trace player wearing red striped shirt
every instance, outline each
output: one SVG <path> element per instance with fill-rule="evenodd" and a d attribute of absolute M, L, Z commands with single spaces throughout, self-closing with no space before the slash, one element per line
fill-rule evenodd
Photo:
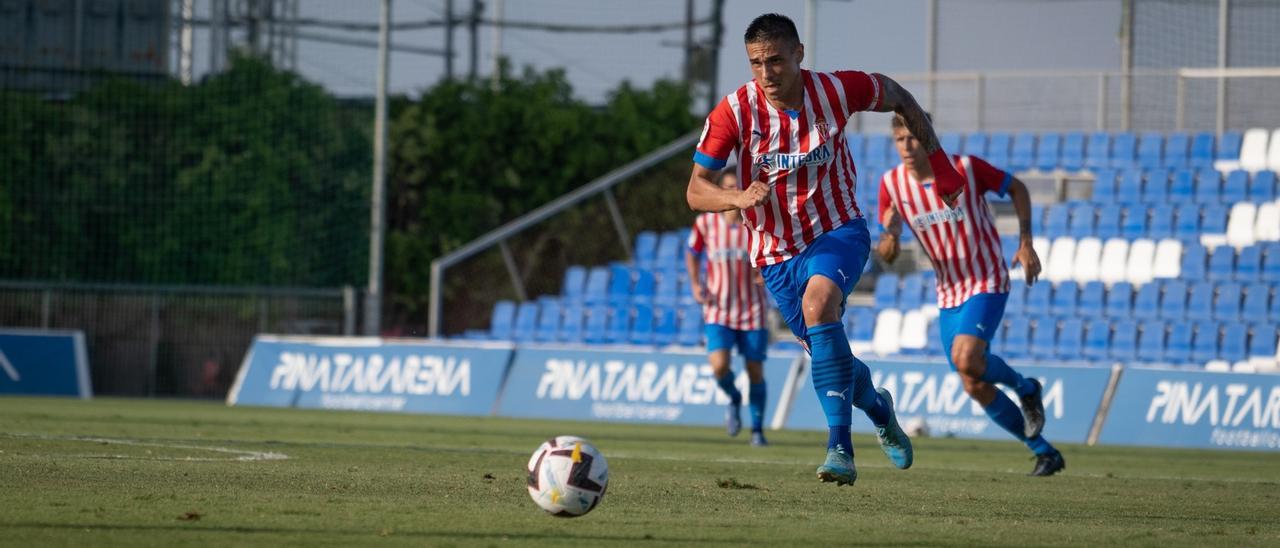
<path fill-rule="evenodd" d="M 1000 325 L 1010 286 L 1009 275 L 1002 256 L 1001 244 L 985 193 L 1011 196 L 1020 226 L 1020 243 L 1012 264 L 1023 264 L 1027 283 L 1034 284 L 1040 271 L 1040 262 L 1032 246 L 1030 195 L 1024 183 L 976 156 L 953 156 L 951 161 L 965 180 L 966 188 L 952 208 L 942 202 L 930 188 L 936 177 L 919 143 L 898 115 L 892 120 L 893 140 L 903 163 L 882 175 L 879 192 L 880 219 L 885 228 L 876 250 L 883 260 L 891 264 L 900 252 L 899 238 L 904 219 L 915 235 L 936 271 L 940 334 L 950 366 L 960 375 L 967 393 L 982 406 L 992 420 L 1028 446 L 1038 458 L 1031 475 L 1050 476 L 1066 467 L 1062 454 L 1040 435 L 1045 422 L 1040 381 L 1022 376 L 997 355 L 991 353 L 989 343 Z M 1022 403 L 1021 411 L 995 384 L 1007 386 L 1018 394 Z"/>
<path fill-rule="evenodd" d="M 730 436 L 736 436 L 741 428 L 740 410 L 743 396 L 735 385 L 735 377 L 730 365 L 732 349 L 736 346 L 745 361 L 749 384 L 748 408 L 751 420 L 751 445 L 756 446 L 768 445 L 763 433 L 763 420 L 767 393 L 763 372 L 763 363 L 767 356 L 768 334 L 765 324 L 765 297 L 759 272 L 754 267 L 748 256 L 751 233 L 742 223 L 742 217 L 737 209 L 718 213 L 703 213 L 696 218 L 689 237 L 686 263 L 694 299 L 703 306 L 705 331 L 709 361 L 718 384 L 731 400 L 726 415 L 726 426 Z M 721 187 L 737 188 L 737 178 L 732 172 L 725 172 L 721 178 Z M 701 276 L 700 257 L 706 258 L 706 277 Z"/>
<path fill-rule="evenodd" d="M 964 184 L 951 166 L 923 112 L 910 93 L 886 76 L 855 71 L 813 72 L 799 68 L 805 52 L 792 21 L 784 16 L 768 13 L 753 20 L 743 36 L 753 80 L 728 95 L 709 113 L 696 153 L 687 192 L 688 204 L 697 211 L 743 210 L 744 225 L 754 232 L 752 255 L 785 321 L 811 354 L 813 385 L 827 418 L 829 434 L 826 461 L 816 470 L 820 481 L 851 485 L 856 479 L 849 433 L 852 407 L 862 409 L 877 427 L 881 448 L 897 468 L 907 468 L 913 462 L 910 441 L 898 426 L 888 392 L 873 388 L 867 366 L 853 357 L 840 319 L 846 298 L 863 271 L 871 245 L 866 223 L 855 201 L 856 169 L 845 145 L 844 127 L 852 113 L 869 110 L 902 113 L 929 152 L 930 161 L 939 163 L 937 192 L 953 203 Z M 722 189 L 712 181 L 732 156 L 737 156 L 739 189 Z"/>

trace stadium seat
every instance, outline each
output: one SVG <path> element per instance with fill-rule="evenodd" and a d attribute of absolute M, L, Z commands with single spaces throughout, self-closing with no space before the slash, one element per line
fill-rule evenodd
<path fill-rule="evenodd" d="M 703 334 L 703 319 L 701 306 L 697 305 L 685 306 L 681 312 L 680 317 L 679 330 L 676 336 L 676 343 L 685 346 L 696 346 L 702 344 Z"/>
<path fill-rule="evenodd" d="M 850 131 L 846 135 L 846 145 L 856 165 L 861 166 L 866 164 L 865 147 L 866 138 L 864 134 Z"/>
<path fill-rule="evenodd" d="M 1256 245 L 1250 245 L 1239 249 L 1236 258 L 1235 275 L 1234 279 L 1243 282 L 1252 282 L 1258 280 L 1260 277 L 1262 254 L 1261 256 L 1261 247 Z"/>
<path fill-rule="evenodd" d="M 516 313 L 516 304 L 511 301 L 501 300 L 494 304 L 490 321 L 489 338 L 496 340 L 512 340 L 512 330 Z"/>
<path fill-rule="evenodd" d="M 1182 243 L 1174 238 L 1160 240 L 1157 245 L 1153 269 L 1153 278 L 1158 279 L 1166 279 L 1177 278 L 1181 275 Z"/>
<path fill-rule="evenodd" d="M 1077 242 L 1072 279 L 1080 283 L 1085 283 L 1099 279 L 1103 244 L 1101 240 L 1095 237 L 1084 237 Z"/>
<path fill-rule="evenodd" d="M 1034 133 L 1024 132 L 1017 134 L 1014 138 L 1007 164 L 1011 172 L 1022 171 L 1030 170 L 1036 162 L 1036 137 Z"/>
<path fill-rule="evenodd" d="M 1202 233 L 1200 238 L 1201 244 L 1211 247 L 1227 244 L 1227 228 L 1229 209 L 1225 204 L 1209 204 L 1204 207 L 1201 212 L 1202 217 L 1200 229 Z"/>
<path fill-rule="evenodd" d="M 537 302 L 533 301 L 525 301 L 518 305 L 514 322 L 512 326 L 511 339 L 519 342 L 532 341 L 535 337 L 539 315 L 539 306 Z"/>
<path fill-rule="evenodd" d="M 1193 328 L 1191 322 L 1181 321 L 1177 321 L 1169 323 L 1164 355 L 1164 360 L 1169 363 L 1176 364 L 1186 364 L 1191 362 L 1191 352 L 1193 333 Z"/>
<path fill-rule="evenodd" d="M 679 332 L 679 320 L 677 311 L 674 307 L 668 306 L 661 306 L 653 308 L 653 344 L 660 346 L 665 346 L 675 343 L 677 335 Z"/>
<path fill-rule="evenodd" d="M 1056 346 L 1058 327 L 1056 317 L 1048 315 L 1041 315 L 1036 317 L 1032 333 L 1029 354 L 1032 358 L 1045 359 L 1052 359 L 1056 357 Z"/>
<path fill-rule="evenodd" d="M 1248 199 L 1258 204 L 1275 200 L 1277 196 L 1277 190 L 1276 186 L 1277 180 L 1276 171 L 1265 170 L 1254 174 L 1249 183 L 1248 195 Z"/>
<path fill-rule="evenodd" d="M 1212 280 L 1221 281 L 1230 280 L 1234 278 L 1234 269 L 1235 249 L 1228 246 L 1221 246 L 1214 249 L 1210 254 L 1208 268 L 1208 279 Z"/>
<path fill-rule="evenodd" d="M 1206 320 L 1211 319 L 1213 315 L 1212 311 L 1214 295 L 1214 287 L 1212 282 L 1202 281 L 1192 283 L 1190 288 L 1190 292 L 1187 305 L 1186 316 L 1189 320 Z"/>
<path fill-rule="evenodd" d="M 1079 316 L 1087 318 L 1097 318 L 1103 316 L 1104 302 L 1106 291 L 1105 285 L 1099 281 L 1091 281 L 1084 284 L 1080 291 L 1077 312 Z"/>
<path fill-rule="evenodd" d="M 631 292 L 631 299 L 633 303 L 640 304 L 652 305 L 656 294 L 656 281 L 653 271 L 644 269 L 637 269 L 634 274 L 634 282 Z"/>
<path fill-rule="evenodd" d="M 1173 171 L 1168 188 L 1168 196 L 1170 201 L 1180 203 L 1194 201 L 1195 195 L 1195 172 L 1189 169 L 1178 169 Z"/>
<path fill-rule="evenodd" d="M 1077 283 L 1073 281 L 1065 281 L 1058 284 L 1053 291 L 1051 312 L 1057 316 L 1075 316 L 1078 303 L 1079 293 L 1079 287 Z"/>
<path fill-rule="evenodd" d="M 629 339 L 632 323 L 634 316 L 632 308 L 627 305 L 623 304 L 609 307 L 609 317 L 606 325 L 605 336 L 605 342 L 611 343 L 622 344 L 627 343 Z"/>
<path fill-rule="evenodd" d="M 1050 239 L 1056 239 L 1068 235 L 1069 229 L 1071 208 L 1069 204 L 1059 203 L 1048 207 L 1045 215 L 1044 230 L 1043 234 Z"/>
<path fill-rule="evenodd" d="M 963 151 L 963 155 L 977 156 L 989 159 L 987 152 L 987 134 L 980 132 L 975 132 L 967 135 L 964 140 Z"/>
<path fill-rule="evenodd" d="M 1050 132 L 1041 134 L 1038 142 L 1036 146 L 1034 167 L 1040 171 L 1049 172 L 1057 169 L 1060 164 L 1061 160 L 1062 136 L 1057 133 Z"/>
<path fill-rule="evenodd" d="M 608 299 L 608 290 L 610 283 L 610 269 L 607 267 L 592 267 L 587 275 L 586 284 L 583 294 L 583 302 L 588 305 L 592 306 L 605 303 Z"/>
<path fill-rule="evenodd" d="M 563 316 L 561 303 L 558 298 L 539 298 L 539 308 L 537 321 L 533 336 L 533 340 L 540 342 L 552 342 L 558 340 Z"/>
<path fill-rule="evenodd" d="M 1118 238 L 1111 238 L 1104 243 L 1099 270 L 1099 279 L 1109 285 L 1127 280 L 1126 272 L 1129 244 L 1129 240 Z"/>
<path fill-rule="evenodd" d="M 1207 267 L 1208 253 L 1204 246 L 1198 243 L 1193 243 L 1184 246 L 1182 252 L 1182 258 L 1180 270 L 1180 277 L 1191 280 L 1197 280 L 1207 278 Z"/>
<path fill-rule="evenodd" d="M 1088 322 L 1085 331 L 1084 346 L 1081 354 L 1087 359 L 1097 361 L 1104 360 L 1107 356 L 1110 345 L 1110 324 L 1105 320 L 1094 319 Z"/>
<path fill-rule="evenodd" d="M 585 286 L 587 275 L 587 271 L 584 267 L 577 265 L 572 265 L 566 269 L 562 283 L 561 295 L 566 303 L 571 303 L 580 304 L 584 302 Z"/>
<path fill-rule="evenodd" d="M 1097 216 L 1095 229 L 1093 235 L 1102 240 L 1120 237 L 1122 233 L 1122 209 L 1115 207 L 1100 207 L 1097 211 Z M 1145 217 L 1145 208 L 1140 207 L 1142 220 L 1142 233 L 1137 236 L 1145 235 L 1146 228 Z M 1134 217 L 1138 217 L 1137 212 Z M 1131 210 L 1136 208 L 1128 208 Z"/>
<path fill-rule="evenodd" d="M 1025 283 L 1023 283 L 1021 278 L 1012 277 L 1010 289 L 1005 307 L 1005 313 L 1006 317 L 1015 317 L 1023 315 L 1025 308 L 1026 293 L 1027 291 Z"/>
<path fill-rule="evenodd" d="M 1118 132 L 1113 136 L 1111 147 L 1111 166 L 1119 168 L 1127 168 L 1136 165 L 1136 135 L 1129 132 Z"/>
<path fill-rule="evenodd" d="M 1174 237 L 1174 213 L 1175 209 L 1169 204 L 1163 204 L 1158 207 L 1154 207 L 1150 209 L 1150 218 L 1147 230 L 1146 237 L 1155 240 L 1162 240 Z"/>
<path fill-rule="evenodd" d="M 891 273 L 882 273 L 876 280 L 874 292 L 874 300 L 876 308 L 882 310 L 898 307 L 898 297 L 899 279 L 898 275 Z"/>
<path fill-rule="evenodd" d="M 1120 233 L 1116 236 L 1121 236 L 1127 239 L 1134 239 L 1141 238 L 1147 235 L 1149 231 L 1148 224 L 1148 211 L 1146 207 L 1142 205 L 1133 205 L 1124 209 L 1124 219 L 1121 226 Z M 1103 207 L 1100 211 L 1101 216 L 1114 215 L 1118 215 L 1121 209 L 1113 206 L 1111 207 Z"/>
<path fill-rule="evenodd" d="M 928 345 L 928 317 L 919 310 L 912 310 L 903 314 L 898 353 L 909 355 L 923 355 Z"/>
<path fill-rule="evenodd" d="M 1280 355 L 1280 349 L 1277 345 L 1277 334 L 1275 325 L 1258 323 L 1253 325 L 1248 352 L 1249 360 L 1257 371 L 1274 371 L 1280 364 L 1276 362 Z"/>
<path fill-rule="evenodd" d="M 632 318 L 629 335 L 627 341 L 632 344 L 641 345 L 647 345 L 654 344 L 655 334 L 655 316 L 653 306 L 645 304 L 635 304 L 632 308 Z"/>
<path fill-rule="evenodd" d="M 1161 288 L 1161 284 L 1157 283 L 1149 283 L 1139 287 L 1134 300 L 1132 313 L 1132 317 L 1139 319 L 1157 319 L 1159 315 Z"/>
<path fill-rule="evenodd" d="M 922 272 L 915 272 L 905 275 L 901 279 L 901 287 L 899 291 L 898 307 L 904 310 L 908 310 L 920 307 L 921 305 L 926 304 L 928 300 L 925 295 L 924 281 Z"/>
<path fill-rule="evenodd" d="M 1056 348 L 1057 357 L 1062 360 L 1070 361 L 1079 360 L 1083 354 L 1084 346 L 1084 328 L 1083 321 L 1079 318 L 1066 318 L 1061 323 L 1058 333 Z"/>
<path fill-rule="evenodd" d="M 1064 169 L 1068 171 L 1079 171 L 1085 167 L 1086 149 L 1086 137 L 1084 132 L 1066 132 L 1063 137 L 1061 158 L 1059 165 Z"/>
<path fill-rule="evenodd" d="M 1239 160 L 1243 146 L 1243 134 L 1238 131 L 1230 130 L 1223 133 L 1218 140 L 1216 150 L 1215 160 Z"/>
<path fill-rule="evenodd" d="M 1187 285 L 1184 281 L 1178 280 L 1170 280 L 1163 283 L 1159 317 L 1165 320 L 1180 320 L 1186 317 L 1186 313 L 1188 290 Z"/>
<path fill-rule="evenodd" d="M 1212 167 L 1216 159 L 1215 135 L 1210 132 L 1200 132 L 1195 135 L 1192 142 L 1189 162 L 1187 167 Z"/>
<path fill-rule="evenodd" d="M 1004 357 L 1012 359 L 1020 359 L 1027 356 L 1030 348 L 1030 323 L 1026 321 L 1009 321 L 1005 323 L 1003 340 L 999 349 L 999 353 Z"/>
<path fill-rule="evenodd" d="M 1041 282 L 1029 287 L 1026 291 L 1024 310 L 1029 313 L 1036 314 L 1044 314 L 1051 310 L 1052 298 L 1052 284 Z"/>
<path fill-rule="evenodd" d="M 1280 245 L 1272 243 L 1264 248 L 1264 257 L 1260 277 L 1263 282 L 1273 284 L 1280 284 Z"/>
<path fill-rule="evenodd" d="M 1280 170 L 1280 128 L 1277 128 L 1271 135 L 1267 157 L 1267 167 L 1263 169 Z"/>
<path fill-rule="evenodd" d="M 1170 171 L 1166 169 L 1154 169 L 1145 171 L 1145 183 L 1143 187 L 1142 197 L 1142 201 L 1149 204 L 1154 204 L 1165 205 L 1169 200 L 1169 185 Z"/>
<path fill-rule="evenodd" d="M 587 310 L 585 325 L 583 331 L 583 341 L 589 344 L 602 344 L 607 342 L 606 333 L 609 324 L 610 310 L 606 305 L 601 304 L 592 306 Z"/>
<path fill-rule="evenodd" d="M 1256 241 L 1263 242 L 1275 242 L 1280 241 L 1280 198 L 1275 201 L 1266 203 L 1257 208 L 1254 230 L 1254 236 Z"/>
<path fill-rule="evenodd" d="M 664 272 L 657 278 L 654 291 L 653 302 L 654 306 L 673 306 L 679 302 L 679 277 L 671 272 Z"/>
<path fill-rule="evenodd" d="M 1252 283 L 1246 286 L 1246 295 L 1241 312 L 1241 316 L 1242 320 L 1250 322 L 1266 322 L 1268 319 L 1268 311 L 1271 299 L 1271 286 L 1261 283 Z"/>
<path fill-rule="evenodd" d="M 1085 167 L 1097 169 L 1095 168 L 1111 167 L 1111 136 L 1105 132 L 1095 132 L 1089 136 L 1085 158 Z"/>
<path fill-rule="evenodd" d="M 684 258 L 687 247 L 686 241 L 682 239 L 680 233 L 675 231 L 661 233 L 658 243 L 655 262 L 657 267 L 664 270 L 683 270 L 685 262 Z"/>
<path fill-rule="evenodd" d="M 1202 363 L 1219 358 L 1219 346 L 1220 326 L 1217 322 L 1207 321 L 1195 322 L 1195 332 L 1192 340 L 1191 359 L 1195 362 Z"/>
<path fill-rule="evenodd" d="M 1124 361 L 1130 361 L 1135 359 L 1137 354 L 1136 350 L 1137 327 L 1135 322 L 1131 320 L 1122 320 L 1115 323 L 1113 327 L 1112 341 L 1110 351 L 1111 358 Z"/>
<path fill-rule="evenodd" d="M 1095 203 L 1102 205 L 1111 204 L 1117 200 L 1117 173 L 1114 169 L 1105 168 L 1094 170 L 1094 180 L 1091 192 L 1091 200 Z"/>
<path fill-rule="evenodd" d="M 851 343 L 857 342 L 861 342 L 869 344 L 874 340 L 874 334 L 876 315 L 875 309 L 868 307 L 849 307 L 846 311 L 844 318 L 847 334 Z"/>
<path fill-rule="evenodd" d="M 1236 170 L 1228 173 L 1222 184 L 1220 199 L 1223 203 L 1230 204 L 1247 200 L 1249 189 L 1249 177 L 1247 172 L 1240 170 Z"/>
<path fill-rule="evenodd" d="M 1219 353 L 1219 357 L 1233 364 L 1246 361 L 1249 357 L 1248 348 L 1248 340 L 1249 330 L 1247 325 L 1239 322 L 1224 323 Z"/>
<path fill-rule="evenodd" d="M 1220 175 L 1216 170 L 1209 168 L 1203 168 L 1197 171 L 1194 195 L 1195 201 L 1204 204 L 1211 204 L 1221 202 L 1221 190 L 1222 184 Z"/>
<path fill-rule="evenodd" d="M 584 329 L 585 325 L 584 322 L 586 313 L 584 309 L 580 304 L 570 303 L 565 303 L 562 308 L 562 319 L 556 339 L 561 342 L 572 343 L 580 343 L 584 341 L 585 333 Z"/>
<path fill-rule="evenodd" d="M 1107 291 L 1107 303 L 1105 312 L 1108 318 L 1128 318 L 1132 310 L 1133 296 L 1133 285 L 1128 282 L 1120 282 L 1111 287 L 1110 291 Z"/>
<path fill-rule="evenodd" d="M 1135 204 L 1143 201 L 1143 171 L 1136 168 L 1131 168 L 1121 171 L 1117 185 L 1115 200 L 1122 204 Z"/>
<path fill-rule="evenodd" d="M 1152 169 L 1164 166 L 1164 151 L 1165 139 L 1163 134 L 1156 132 L 1145 132 L 1141 136 L 1137 152 L 1137 162 L 1140 167 L 1146 169 Z"/>
<path fill-rule="evenodd" d="M 1074 273 L 1074 267 L 1076 240 L 1070 237 L 1061 237 L 1054 240 L 1048 256 L 1047 263 L 1042 260 L 1042 264 L 1046 264 L 1042 277 L 1048 281 L 1057 282 L 1071 279 Z"/>
<path fill-rule="evenodd" d="M 1191 203 L 1182 203 L 1177 207 L 1175 224 L 1174 229 L 1174 237 L 1185 242 L 1199 242 L 1201 233 L 1200 228 L 1200 208 L 1197 204 Z"/>
<path fill-rule="evenodd" d="M 1031 221 L 1033 234 L 1042 236 L 1044 229 L 1045 208 L 1041 205 L 1033 203 L 1031 209 Z"/>
<path fill-rule="evenodd" d="M 1155 248 L 1155 242 L 1148 239 L 1137 239 L 1130 244 L 1128 255 L 1128 260 L 1125 271 L 1127 280 L 1135 285 L 1139 285 L 1147 283 L 1153 279 L 1153 272 Z"/>
<path fill-rule="evenodd" d="M 657 255 L 658 237 L 657 233 L 650 231 L 642 231 L 636 235 L 634 244 L 633 253 L 634 262 L 636 266 L 642 269 L 652 269 L 656 263 Z"/>
<path fill-rule="evenodd" d="M 880 356 L 896 355 L 900 349 L 903 314 L 897 309 L 881 309 L 876 318 L 873 342 L 873 351 Z"/>
<path fill-rule="evenodd" d="M 1238 201 L 1231 207 L 1227 222 L 1226 235 L 1226 244 L 1239 248 L 1253 244 L 1255 240 L 1255 229 L 1256 217 L 1258 208 L 1254 203 L 1245 201 Z"/>
<path fill-rule="evenodd" d="M 940 322 L 935 319 L 928 322 L 927 339 L 927 343 L 925 351 L 926 355 L 937 357 L 942 357 L 945 351 L 941 341 L 940 330 Z M 992 345 L 998 344 L 998 338 L 993 338 Z M 997 326 L 996 334 L 997 336 L 1002 332 Z"/>
<path fill-rule="evenodd" d="M 1090 236 L 1094 234 L 1094 227 L 1096 215 L 1095 207 L 1089 203 L 1080 203 L 1071 207 L 1068 231 L 1068 235 L 1078 240 L 1082 238 Z"/>
<path fill-rule="evenodd" d="M 866 142 L 865 146 L 867 163 L 875 165 L 885 165 L 890 164 L 891 158 L 896 163 L 897 155 L 893 144 L 890 137 L 884 134 L 872 134 L 866 136 Z"/>
<path fill-rule="evenodd" d="M 621 305 L 631 302 L 633 281 L 635 277 L 635 271 L 623 263 L 615 263 L 610 266 L 610 279 L 607 294 L 607 299 L 610 304 L 617 305 Z"/>
<path fill-rule="evenodd" d="M 1269 134 L 1268 130 L 1261 128 L 1251 128 L 1244 133 L 1239 156 L 1239 169 L 1255 172 L 1268 168 L 1268 146 Z"/>
<path fill-rule="evenodd" d="M 1146 362 L 1161 362 L 1164 358 L 1165 334 L 1166 324 L 1160 321 L 1150 320 L 1141 323 L 1141 330 L 1138 336 L 1137 345 L 1137 359 Z"/>
<path fill-rule="evenodd" d="M 1221 321 L 1236 321 L 1240 319 L 1242 299 L 1243 297 L 1241 284 L 1235 282 L 1226 282 L 1218 285 L 1213 311 L 1213 319 Z"/>
<path fill-rule="evenodd" d="M 963 134 L 955 132 L 947 132 L 939 135 L 939 143 L 944 150 L 951 154 L 959 154 L 963 150 L 962 146 L 963 142 Z"/>
<path fill-rule="evenodd" d="M 1033 249 L 1037 255 L 1043 268 L 1047 268 L 1048 262 L 1050 258 L 1049 254 L 1051 250 L 1051 244 L 1048 238 L 1041 236 L 1035 236 L 1033 239 Z M 1038 231 L 1036 234 L 1040 234 Z"/>
<path fill-rule="evenodd" d="M 1187 133 L 1177 132 L 1168 135 L 1165 145 L 1163 166 L 1167 167 L 1174 168 L 1184 167 L 1188 165 L 1190 149 L 1190 137 Z"/>

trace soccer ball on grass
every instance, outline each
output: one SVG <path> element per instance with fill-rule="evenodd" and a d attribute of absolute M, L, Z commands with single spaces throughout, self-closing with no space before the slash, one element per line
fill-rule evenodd
<path fill-rule="evenodd" d="M 545 511 L 557 517 L 576 517 L 586 514 L 596 507 L 604 496 L 608 481 L 608 467 L 605 457 L 586 440 L 575 436 L 558 436 L 544 442 L 532 455 L 527 466 L 529 494 L 535 503 Z"/>

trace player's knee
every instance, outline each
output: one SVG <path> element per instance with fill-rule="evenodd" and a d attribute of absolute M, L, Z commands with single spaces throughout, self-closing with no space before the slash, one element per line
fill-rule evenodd
<path fill-rule="evenodd" d="M 758 384 L 764 381 L 763 372 L 763 363 L 759 361 L 748 361 L 746 368 L 747 374 L 749 379 L 752 384 Z"/>
<path fill-rule="evenodd" d="M 984 406 L 990 403 L 995 397 L 995 386 L 987 382 L 972 378 L 962 376 L 964 390 L 972 398 Z"/>
<path fill-rule="evenodd" d="M 951 359 L 958 373 L 963 377 L 967 379 L 979 379 L 985 371 L 985 359 L 984 350 L 977 345 L 967 344 L 956 344 L 952 349 Z"/>
<path fill-rule="evenodd" d="M 716 377 L 720 377 L 730 369 L 729 351 L 724 350 L 718 350 L 710 354 L 708 361 L 713 373 Z"/>
<path fill-rule="evenodd" d="M 802 308 L 806 324 L 811 326 L 839 321 L 839 309 L 844 297 L 839 287 L 833 282 L 821 276 L 811 278 L 806 288 L 802 301 Z"/>

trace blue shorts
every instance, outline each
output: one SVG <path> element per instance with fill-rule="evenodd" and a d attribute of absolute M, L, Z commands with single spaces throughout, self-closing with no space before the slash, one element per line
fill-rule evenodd
<path fill-rule="evenodd" d="M 736 344 L 740 353 L 749 361 L 758 361 L 763 362 L 766 358 L 766 351 L 768 343 L 768 333 L 767 329 L 749 330 L 736 330 L 722 325 L 708 324 L 705 327 L 708 354 L 721 350 L 732 350 Z"/>
<path fill-rule="evenodd" d="M 950 362 L 952 342 L 957 335 L 969 335 L 977 337 L 989 343 L 1000 327 L 1008 295 L 1007 293 L 981 293 L 972 296 L 959 306 L 939 310 L 939 327 L 943 345 L 948 361 Z"/>
<path fill-rule="evenodd" d="M 802 309 L 802 299 L 809 279 L 816 275 L 824 276 L 837 284 L 846 298 L 860 278 L 870 251 L 870 238 L 865 219 L 855 218 L 828 233 L 822 234 L 799 254 L 781 263 L 762 267 L 761 271 L 767 288 L 772 295 L 784 320 L 797 338 L 807 342 L 807 332 Z M 842 299 L 841 312 L 843 316 L 844 304 Z"/>

